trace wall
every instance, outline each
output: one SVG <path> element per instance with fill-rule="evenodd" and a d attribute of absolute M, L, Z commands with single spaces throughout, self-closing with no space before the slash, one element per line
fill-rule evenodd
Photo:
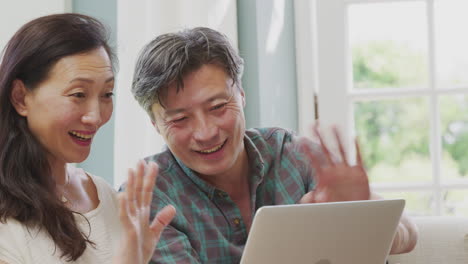
<path fill-rule="evenodd" d="M 78 166 L 93 174 L 104 178 L 108 183 L 113 184 L 114 172 L 113 163 L 114 165 L 114 115 L 109 122 L 101 128 L 95 138 L 94 138 L 90 156 L 84 162 L 77 165 Z M 101 0 L 97 1 L 91 0 L 74 0 L 72 3 L 72 8 L 73 12 L 89 15 L 97 18 L 107 26 L 111 34 L 110 37 L 110 43 L 116 50 L 117 16 L 117 0 Z"/>
<path fill-rule="evenodd" d="M 45 15 L 67 11 L 71 10 L 71 4 L 70 0 L 43 0 L 39 1 L 23 0 L 17 0 L 13 1 L 7 0 L 0 0 L 0 49 L 2 51 L 7 42 L 20 27 L 31 20 Z M 27 5 L 27 9 L 23 8 Z"/>
<path fill-rule="evenodd" d="M 246 115 L 247 127 L 259 127 L 276 126 L 298 130 L 295 48 L 294 21 L 294 2 L 282 0 L 238 0 L 238 35 L 240 52 L 245 61 L 245 68 L 243 80 L 243 85 L 246 95 Z"/>

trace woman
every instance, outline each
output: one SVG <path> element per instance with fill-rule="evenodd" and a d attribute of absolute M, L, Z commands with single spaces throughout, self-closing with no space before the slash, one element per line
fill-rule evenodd
<path fill-rule="evenodd" d="M 66 164 L 82 162 L 88 157 L 93 137 L 101 126 L 107 122 L 111 116 L 113 107 L 112 99 L 114 84 L 113 54 L 109 46 L 103 25 L 92 17 L 76 14 L 59 14 L 38 18 L 24 25 L 9 41 L 4 52 L 0 68 L 0 263 L 14 264 L 19 263 L 148 263 L 163 228 L 174 218 L 175 210 L 171 205 L 160 211 L 153 222 L 149 223 L 149 206 L 157 172 L 157 165 L 140 162 L 135 170 L 129 170 L 128 189 L 117 200 L 115 191 L 101 179 Z"/>

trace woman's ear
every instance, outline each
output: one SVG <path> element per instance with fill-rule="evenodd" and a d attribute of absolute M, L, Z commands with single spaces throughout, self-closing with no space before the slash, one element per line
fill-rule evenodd
<path fill-rule="evenodd" d="M 20 79 L 15 79 L 12 84 L 12 89 L 10 97 L 10 100 L 12 104 L 16 110 L 19 115 L 26 117 L 28 113 L 26 105 L 26 96 L 28 92 L 28 91 L 23 82 L 24 81 L 18 80 Z"/>

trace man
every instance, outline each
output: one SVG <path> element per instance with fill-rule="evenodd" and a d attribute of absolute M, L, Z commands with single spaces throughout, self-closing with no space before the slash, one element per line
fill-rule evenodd
<path fill-rule="evenodd" d="M 355 200 L 365 200 L 375 196 L 370 193 L 367 175 L 363 167 L 358 148 L 357 165 L 349 165 L 337 132 L 335 132 L 340 148 L 341 160 L 332 159 L 329 150 L 323 143 L 321 134 L 315 130 L 321 142 L 318 146 L 306 139 L 279 128 L 245 129 L 245 119 L 244 115 L 245 97 L 241 84 L 243 62 L 226 37 L 218 32 L 207 28 L 195 28 L 176 33 L 161 35 L 144 47 L 137 62 L 132 89 L 134 96 L 149 115 L 156 129 L 164 138 L 168 149 L 147 159 L 159 163 L 159 176 L 153 199 L 153 211 L 170 204 L 177 208 L 176 217 L 163 233 L 153 257 L 154 263 L 239 263 L 255 211 L 261 206 L 268 205 Z M 392 247 L 392 253 L 408 252 L 415 246 L 417 234 L 414 225 L 403 216 Z"/>

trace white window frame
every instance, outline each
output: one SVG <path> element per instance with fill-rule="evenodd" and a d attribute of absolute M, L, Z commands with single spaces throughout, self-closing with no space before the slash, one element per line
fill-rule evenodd
<path fill-rule="evenodd" d="M 404 98 L 411 96 L 425 96 L 429 98 L 430 120 L 430 156 L 432 163 L 432 183 L 411 183 L 391 184 L 387 183 L 371 184 L 372 189 L 377 192 L 394 191 L 427 191 L 432 193 L 435 201 L 431 214 L 442 215 L 442 195 L 444 190 L 451 190 L 468 188 L 468 182 L 464 181 L 460 183 L 445 183 L 441 181 L 441 169 L 440 165 L 442 149 L 441 134 L 439 119 L 438 98 L 442 94 L 468 93 L 468 87 L 460 87 L 442 90 L 435 87 L 434 34 L 433 0 L 317 0 L 309 1 L 309 6 L 306 11 L 302 10 L 306 0 L 300 0 L 295 3 L 296 14 L 303 13 L 296 19 L 296 23 L 301 25 L 314 24 L 313 30 L 301 32 L 301 34 L 310 34 L 309 38 L 317 40 L 308 47 L 298 45 L 297 53 L 301 54 L 310 50 L 315 50 L 309 60 L 298 60 L 298 70 L 315 69 L 309 73 L 315 76 L 315 84 L 313 88 L 318 94 L 319 101 L 318 106 L 318 112 L 321 125 L 325 127 L 332 125 L 337 125 L 344 136 L 347 147 L 351 150 L 354 136 L 353 104 L 359 99 Z M 350 56 L 347 51 L 347 5 L 359 3 L 392 2 L 397 1 L 418 1 L 426 2 L 426 10 L 428 26 L 428 33 L 429 83 L 427 88 L 410 90 L 400 89 L 384 89 L 359 91 L 351 90 L 352 84 L 352 75 Z M 299 86 L 299 94 L 304 93 L 312 87 Z M 300 127 L 306 126 L 301 122 Z M 304 15 L 304 11 L 309 13 Z"/>

